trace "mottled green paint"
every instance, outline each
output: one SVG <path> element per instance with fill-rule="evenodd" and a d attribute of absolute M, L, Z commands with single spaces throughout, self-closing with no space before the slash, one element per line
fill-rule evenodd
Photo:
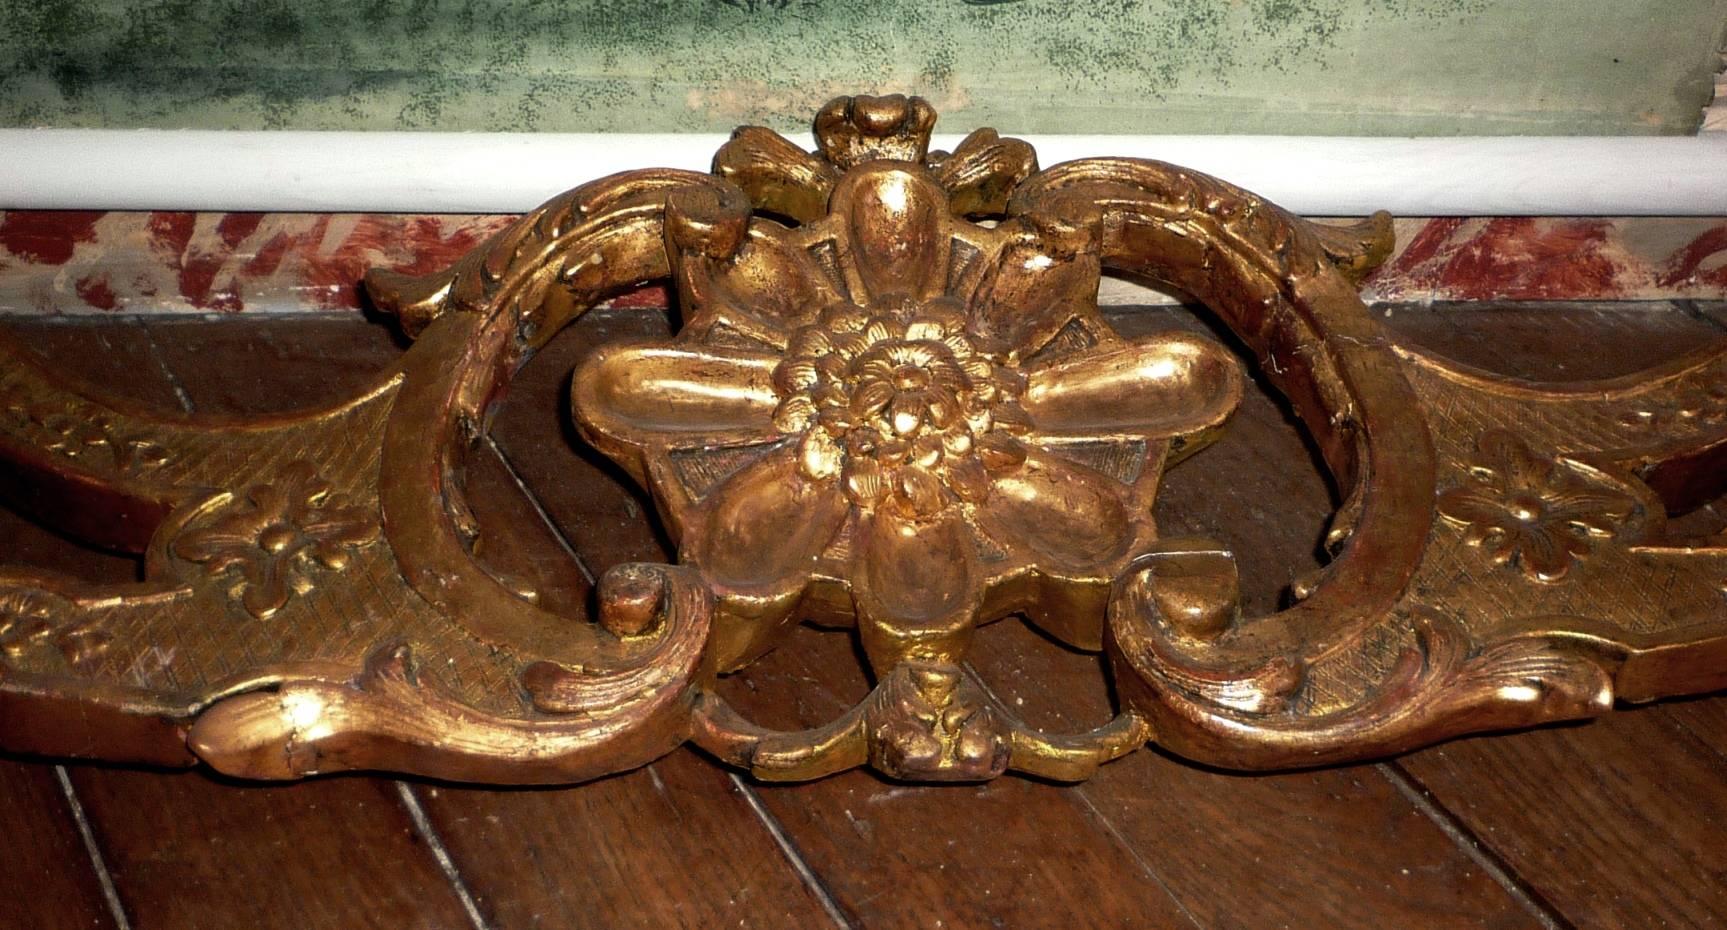
<path fill-rule="evenodd" d="M 1672 133 L 1696 127 L 1727 25 L 1725 0 L 729 0 L 37 0 L 0 0 L 0 124 L 57 126 L 598 131 L 719 131 L 745 121 L 800 128 L 817 105 L 836 93 L 874 90 L 922 93 L 938 104 L 951 131 L 988 123 L 1016 132 L 1252 132 L 1333 134 Z"/>

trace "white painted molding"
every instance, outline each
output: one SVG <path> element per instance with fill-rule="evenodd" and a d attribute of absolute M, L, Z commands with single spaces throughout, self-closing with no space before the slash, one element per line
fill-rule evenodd
<path fill-rule="evenodd" d="M 470 134 L 464 133 L 0 129 L 0 208 L 253 211 L 359 211 L 449 213 L 510 213 L 526 211 L 560 191 L 616 171 L 652 165 L 704 170 L 725 136 L 709 134 Z M 1219 176 L 1307 216 L 1353 216 L 1384 208 L 1398 215 L 1727 215 L 1727 133 L 1691 137 L 1523 137 L 1375 138 L 1228 136 L 1030 136 L 1044 165 L 1087 156 L 1118 155 L 1161 159 Z M 959 136 L 937 136 L 936 147 L 952 148 Z"/>

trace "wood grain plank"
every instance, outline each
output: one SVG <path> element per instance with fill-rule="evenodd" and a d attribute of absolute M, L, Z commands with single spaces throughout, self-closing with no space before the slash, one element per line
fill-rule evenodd
<path fill-rule="evenodd" d="M 613 341 L 662 338 L 670 334 L 670 321 L 663 309 L 593 310 L 553 340 L 517 375 L 509 399 L 496 413 L 490 432 L 596 579 L 615 564 L 632 561 L 668 559 L 669 545 L 658 525 L 651 501 L 616 465 L 578 439 L 569 408 L 568 391 L 571 372 L 594 347 Z"/>
<path fill-rule="evenodd" d="M 210 322 L 180 318 L 148 321 L 145 325 L 156 354 L 175 381 L 175 390 L 200 413 L 264 414 L 306 409 L 347 398 L 372 383 L 376 376 L 399 357 L 405 346 L 390 328 L 350 315 Z"/>
<path fill-rule="evenodd" d="M 7 853 L 0 857 L 0 927 L 101 928 L 117 926 L 103 893 L 101 880 L 54 767 L 45 760 L 0 756 L 0 837 L 6 837 Z M 4 563 L 65 574 L 93 582 L 126 582 L 137 576 L 136 559 L 88 551 L 6 509 L 0 507 L 0 539 L 5 539 Z"/>
<path fill-rule="evenodd" d="M 1713 323 L 1722 329 L 1727 331 L 1727 301 L 1690 301 L 1687 307 L 1702 319 Z"/>
<path fill-rule="evenodd" d="M 760 787 L 761 799 L 855 925 L 872 928 L 949 927 L 1204 927 L 1171 891 L 1162 863 L 1141 858 L 1080 794 L 1068 787 L 1012 776 L 979 785 L 897 785 L 866 771 L 852 771 L 813 783 Z M 849 635 L 799 627 L 781 647 L 727 681 L 722 693 L 742 712 L 766 724 L 786 729 L 814 726 L 833 719 L 868 692 Z"/>
<path fill-rule="evenodd" d="M 888 784 L 866 773 L 852 773 L 809 785 L 752 787 L 766 812 L 782 829 L 847 920 L 866 927 L 1007 925 L 1036 912 L 1054 920 L 1085 920 L 1097 926 L 1191 925 L 1156 877 L 1099 826 L 1088 810 L 1060 788 L 1014 778 L 979 788 L 913 788 Z M 660 541 L 645 523 L 646 500 L 620 492 L 616 470 L 569 450 L 569 435 L 548 436 L 548 413 L 561 410 L 569 372 L 591 347 L 605 340 L 651 338 L 667 331 L 663 314 L 651 311 L 605 311 L 593 313 L 551 344 L 519 379 L 493 430 L 513 462 L 596 573 L 620 561 L 667 558 Z M 781 726 L 808 726 L 829 719 L 868 691 L 847 635 L 798 629 L 795 640 L 731 680 L 728 695 L 741 709 Z M 1106 875 L 1109 892 L 1100 894 L 1096 877 Z"/>
<path fill-rule="evenodd" d="M 559 616 L 581 618 L 590 615 L 592 584 L 586 570 L 551 529 L 498 448 L 488 441 L 475 449 L 466 462 L 462 477 L 466 499 L 479 533 L 471 545 L 475 559 L 517 592 L 530 592 L 535 602 Z"/>
<path fill-rule="evenodd" d="M 169 410 L 181 410 L 182 403 L 145 329 L 136 320 L 62 317 L 11 317 L 0 320 L 0 331 L 50 365 L 55 371 L 99 392 L 110 392 L 123 385 L 124 395 L 138 403 Z"/>
<path fill-rule="evenodd" d="M 117 927 L 116 921 L 104 899 L 100 881 L 52 766 L 36 761 L 16 761 L 0 757 L 0 836 L 6 837 L 7 851 L 0 865 L 0 926 L 49 930 Z"/>
<path fill-rule="evenodd" d="M 733 926 L 803 928 L 828 922 L 819 893 L 804 880 L 730 775 L 691 750 L 681 750 L 651 766 L 571 790 L 493 790 L 444 787 L 417 789 L 424 808 L 484 910 L 499 926 L 710 927 Z M 493 567 L 509 572 L 513 564 L 561 564 L 570 570 L 575 565 L 530 505 L 537 502 L 560 515 L 557 527 L 597 575 L 618 561 L 666 559 L 635 499 L 625 492 L 605 465 L 581 458 L 573 448 L 563 401 L 569 372 L 582 353 L 610 334 L 610 319 L 600 314 L 586 318 L 523 369 L 491 432 L 513 471 L 537 496 L 530 503 L 512 486 L 478 487 L 470 470 L 468 487 L 483 538 L 510 535 L 511 553 L 491 553 Z M 637 321 L 665 326 L 663 317 L 637 315 Z"/>
<path fill-rule="evenodd" d="M 859 772 L 800 787 L 742 784 L 692 752 L 572 792 L 415 788 L 437 834 L 495 925 L 800 926 L 825 922 L 824 895 L 856 926 L 1126 925 L 1526 926 L 1537 917 L 1489 875 L 1470 846 L 1478 840 L 1534 898 L 1582 926 L 1701 924 L 1727 917 L 1722 895 L 1727 700 L 1707 699 L 1636 711 L 1589 726 L 1459 742 L 1404 759 L 1400 770 L 1465 834 L 1453 837 L 1371 766 L 1255 778 L 1205 771 L 1150 752 L 1114 764 L 1077 790 L 1013 778 L 974 788 L 907 788 Z M 463 926 L 466 917 L 386 781 L 341 778 L 283 789 L 218 785 L 203 777 L 79 768 L 77 785 L 127 905 L 143 916 L 136 926 Z M 603 338 L 653 337 L 666 323 L 650 312 L 592 314 L 529 366 L 493 429 L 511 468 L 476 457 L 467 476 L 484 523 L 527 528 L 533 501 L 511 498 L 518 475 L 595 573 L 618 561 L 665 558 L 638 494 L 622 490 L 610 465 L 571 450 L 564 379 L 585 346 Z M 315 336 L 299 327 L 356 327 L 351 321 L 262 323 L 153 324 L 156 345 L 88 352 L 92 333 L 31 323 L 33 344 L 98 382 L 159 359 L 180 378 L 150 380 L 157 402 L 177 401 L 176 388 L 215 406 L 284 409 L 343 392 L 395 353 L 387 331 Z M 1287 580 L 1310 565 L 1329 504 L 1298 437 L 1279 417 L 1247 409 L 1204 468 L 1173 471 L 1158 516 L 1165 533 L 1210 531 L 1237 546 L 1250 610 L 1268 609 Z M 1470 363 L 1535 377 L 1590 378 L 1634 369 L 1693 347 L 1722 331 L 1673 307 L 1396 309 L 1391 324 L 1414 340 Z M 847 636 L 800 628 L 789 644 L 725 685 L 737 705 L 778 726 L 810 725 L 831 718 L 867 689 Z M 1012 620 L 980 636 L 977 668 L 1037 723 L 1077 726 L 1100 720 L 1110 701 L 1093 658 L 1063 651 Z M 536 589 L 568 606 L 586 598 L 587 579 L 547 535 L 497 534 L 482 547 L 495 568 L 519 567 Z M 348 905 L 348 910 L 248 891 L 229 874 Z M 409 867 L 343 858 L 311 834 L 335 834 L 370 860 L 405 857 Z M 352 904 L 379 895 L 377 924 Z M 125 573 L 136 564 L 119 558 L 89 570 Z M 329 370 L 296 353 L 315 343 Z M 216 849 L 236 865 L 212 878 Z"/>
<path fill-rule="evenodd" d="M 1112 763 L 1087 782 L 1071 788 L 1139 858 L 1151 863 L 1185 908 L 1205 926 L 1448 927 L 1541 927 L 1540 914 L 1492 875 L 1372 765 L 1257 776 L 1209 770 L 1151 749 Z M 996 625 L 977 643 L 978 669 L 998 694 L 1043 726 L 1071 730 L 1106 720 L 1107 705 L 1096 682 L 1101 670 L 1093 657 L 1066 653 L 1016 621 Z"/>
<path fill-rule="evenodd" d="M 1727 339 L 1727 334 L 1669 301 L 1544 303 L 1489 302 L 1386 308 L 1385 322 L 1397 334 L 1442 356 L 1499 373 L 1538 380 L 1578 381 L 1628 374 Z"/>
<path fill-rule="evenodd" d="M 202 772 L 173 773 L 79 767 L 71 772 L 134 928 L 189 930 L 247 928 L 416 928 L 458 930 L 472 926 L 458 898 L 401 805 L 392 781 L 372 778 L 335 778 L 282 786 L 219 783 Z"/>
<path fill-rule="evenodd" d="M 471 924 L 461 902 L 387 780 L 354 778 L 320 780 L 284 787 L 227 784 L 202 773 L 166 773 L 78 765 L 70 775 L 134 928 L 400 927 L 461 928 Z M 397 351 L 386 332 L 352 323 L 297 322 L 232 324 L 163 323 L 147 328 L 153 363 L 103 371 L 100 353 L 90 352 L 86 340 L 37 341 L 68 367 L 97 366 L 91 375 L 113 387 L 123 378 L 133 396 L 147 403 L 189 404 L 201 412 L 257 413 L 310 405 L 349 393 L 392 359 Z"/>
<path fill-rule="evenodd" d="M 1330 927 L 1538 927 L 1540 919 L 1371 765 L 1259 777 L 1207 770 L 1155 752 L 1143 752 L 1112 764 L 1074 790 L 1140 858 L 1153 863 L 1179 900 L 1206 926 L 1324 925 Z M 1292 578 L 1318 567 L 1317 546 L 1332 508 L 1332 493 L 1298 428 L 1263 388 L 1251 388 L 1219 443 L 1168 473 L 1157 505 L 1161 535 L 1205 534 L 1227 541 L 1236 552 L 1249 616 L 1271 612 Z M 987 627 L 974 650 L 974 666 L 997 694 L 1043 728 L 1073 731 L 1100 724 L 1111 711 L 1099 658 L 1062 649 L 1016 620 Z M 1142 308 L 1111 313 L 1112 323 L 1126 335 L 1200 327 L 1190 314 L 1179 308 Z"/>
<path fill-rule="evenodd" d="M 690 750 L 680 750 L 648 767 L 571 789 L 477 789 L 443 786 L 418 788 L 424 807 L 486 915 L 498 927 L 716 928 L 728 927 L 805 928 L 829 925 L 819 900 L 800 879 L 724 770 Z"/>
<path fill-rule="evenodd" d="M 1727 843 L 1727 759 L 1700 744 L 1668 718 L 1645 711 L 1624 711 L 1583 726 L 1465 740 L 1410 756 L 1398 763 L 1543 898 L 1578 927 L 1712 926 L 1727 921 Z"/>

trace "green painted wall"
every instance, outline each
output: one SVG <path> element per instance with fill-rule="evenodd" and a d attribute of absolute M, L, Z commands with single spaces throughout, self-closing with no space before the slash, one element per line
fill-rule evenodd
<path fill-rule="evenodd" d="M 0 124 L 129 127 L 631 131 L 721 130 L 746 121 L 797 129 L 828 96 L 862 90 L 918 92 L 935 101 L 950 131 L 986 123 L 1017 132 L 1260 132 L 1322 134 L 1647 134 L 1691 131 L 1706 104 L 1727 18 L 1727 0 L 841 0 L 563 0 L 0 0 Z"/>

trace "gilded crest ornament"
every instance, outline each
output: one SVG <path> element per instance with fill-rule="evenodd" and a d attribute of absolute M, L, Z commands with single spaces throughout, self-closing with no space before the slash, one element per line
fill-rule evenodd
<path fill-rule="evenodd" d="M 238 421 L 159 416 L 81 392 L 9 349 L 0 372 L 0 474 L 12 499 L 80 538 L 146 554 L 146 581 L 116 589 L 0 571 L 0 745 L 10 750 L 213 767 L 241 777 L 282 778 L 366 768 L 497 783 L 571 783 L 644 764 L 688 740 L 765 780 L 808 779 L 863 765 L 907 781 L 979 781 L 1011 770 L 1071 781 L 1150 741 L 1207 764 L 1255 770 L 1379 757 L 1460 734 L 1597 715 L 1629 701 L 1727 687 L 1727 541 L 1670 537 L 1665 518 L 1727 490 L 1727 352 L 1709 349 L 1631 378 L 1557 386 L 1489 377 L 1400 343 L 1362 304 L 1353 284 L 1391 250 L 1387 216 L 1345 226 L 1311 224 L 1225 182 L 1163 163 L 1099 157 L 1041 169 L 1029 144 L 979 129 L 948 153 L 929 150 L 935 112 L 918 97 L 838 98 L 815 116 L 815 152 L 760 127 L 739 129 L 706 174 L 653 169 L 602 178 L 552 200 L 439 274 L 371 274 L 369 290 L 416 344 L 363 394 L 323 410 Z M 594 617 L 560 614 L 481 565 L 459 464 L 519 365 L 573 318 L 620 289 L 659 278 L 675 285 L 679 328 L 664 341 L 600 346 L 571 376 L 570 409 L 578 434 L 650 492 L 678 552 L 675 564 L 621 564 L 600 579 Z M 1344 492 L 1321 573 L 1296 584 L 1284 610 L 1244 617 L 1227 540 L 1159 534 L 1152 511 L 1164 471 L 1204 452 L 1242 399 L 1248 362 L 1289 400 Z M 1068 733 L 1031 727 L 966 661 L 975 628 L 1019 614 L 1070 648 L 1106 656 L 1119 702 L 1114 718 Z M 715 687 L 807 622 L 857 636 L 874 690 L 825 726 L 781 732 L 744 717 Z M 1097 310 L 1098 281 L 1106 271 L 1146 277 L 1192 294 L 1246 350 L 1187 333 L 1123 336 Z"/>

